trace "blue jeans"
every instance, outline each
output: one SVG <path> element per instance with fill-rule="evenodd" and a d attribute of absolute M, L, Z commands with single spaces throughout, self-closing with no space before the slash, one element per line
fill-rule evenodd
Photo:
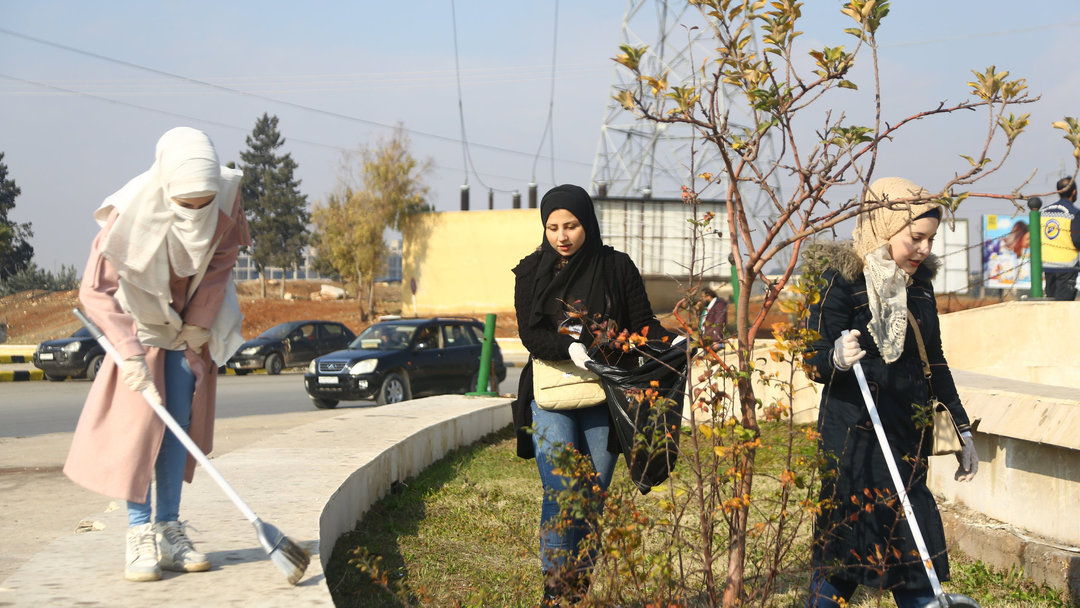
<path fill-rule="evenodd" d="M 563 446 L 572 445 L 578 453 L 589 457 L 593 470 L 598 476 L 597 485 L 602 492 L 607 490 L 619 455 L 607 451 L 610 428 L 607 407 L 603 405 L 571 410 L 555 411 L 542 410 L 534 400 L 531 405 L 534 431 L 533 438 L 538 469 L 544 492 L 541 514 L 540 551 L 542 568 L 549 573 L 565 569 L 570 555 L 577 555 L 590 529 L 586 518 L 576 518 L 569 522 L 560 522 L 559 493 L 577 485 L 572 478 L 556 473 L 552 454 Z M 595 548 L 590 548 L 584 556 L 587 568 L 595 557 Z M 590 487 L 580 488 L 586 497 L 590 497 Z M 602 511 L 602 503 L 599 510 L 591 516 L 598 517 Z"/>
<path fill-rule="evenodd" d="M 155 465 L 157 511 L 155 521 L 177 521 L 179 517 L 179 506 L 187 459 L 187 450 L 176 436 L 166 428 Z M 195 378 L 186 359 L 185 351 L 165 351 L 165 392 L 164 399 L 166 409 L 186 432 L 190 426 L 191 408 L 195 384 Z M 144 503 L 127 502 L 129 527 L 151 522 L 150 489 L 149 485 Z"/>
<path fill-rule="evenodd" d="M 838 579 L 830 580 L 821 575 L 820 571 L 815 571 L 812 576 L 807 608 L 839 608 L 839 603 L 833 598 L 844 598 L 845 601 L 850 600 L 858 585 L 854 583 Z M 898 608 L 925 608 L 936 598 L 931 588 L 916 590 L 896 590 L 892 592 L 894 600 Z"/>

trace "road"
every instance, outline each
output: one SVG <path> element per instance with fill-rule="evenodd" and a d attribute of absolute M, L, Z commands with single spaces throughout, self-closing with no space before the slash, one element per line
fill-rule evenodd
<path fill-rule="evenodd" d="M 69 481 L 61 471 L 81 407 L 90 386 L 87 381 L 60 382 L 0 382 L 0 514 L 0 591 L 6 578 L 55 539 L 74 530 L 79 522 L 113 506 L 111 500 L 83 489 Z M 293 372 L 279 375 L 219 376 L 219 397 L 213 458 L 247 445 L 268 435 L 334 415 L 335 410 L 318 410 L 312 405 L 303 388 L 302 376 Z M 521 367 L 512 367 L 500 388 L 500 394 L 516 393 Z M 101 556 L 101 559 L 115 559 L 119 578 L 124 548 L 118 544 L 115 556 Z M 374 406 L 373 402 L 342 402 L 337 409 Z"/>
<path fill-rule="evenodd" d="M 69 380 L 62 382 L 0 382 L 0 437 L 28 437 L 52 433 L 73 433 L 91 383 L 84 380 Z M 303 387 L 302 374 L 293 372 L 275 376 L 258 375 L 236 376 L 218 376 L 217 420 L 256 415 L 268 415 L 315 410 Z M 499 390 L 501 394 L 516 393 L 520 368 L 511 367 Z M 373 406 L 373 402 L 346 402 L 340 402 L 338 409 Z"/>

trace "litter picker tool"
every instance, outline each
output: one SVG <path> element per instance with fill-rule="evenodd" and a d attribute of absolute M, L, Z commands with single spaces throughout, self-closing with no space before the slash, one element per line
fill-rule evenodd
<path fill-rule="evenodd" d="M 153 410 L 231 500 L 242 513 L 254 526 L 260 543 L 272 561 L 286 576 L 289 583 L 294 585 L 299 581 L 310 562 L 309 552 L 287 537 L 274 526 L 261 520 L 241 498 L 179 424 L 157 400 L 156 396 L 149 388 L 142 391 L 143 397 Z M 74 309 L 74 314 L 115 362 L 119 365 L 123 360 L 112 344 L 96 325 L 80 309 Z"/>
<path fill-rule="evenodd" d="M 894 458 L 878 412 L 870 391 L 861 363 L 856 361 L 853 368 L 876 435 L 895 488 L 900 499 L 908 523 L 915 541 L 920 558 L 930 582 L 935 598 L 924 608 L 981 608 L 977 602 L 968 596 L 960 594 L 945 594 L 935 570 L 900 473 Z M 848 334 L 846 329 L 842 334 Z"/>

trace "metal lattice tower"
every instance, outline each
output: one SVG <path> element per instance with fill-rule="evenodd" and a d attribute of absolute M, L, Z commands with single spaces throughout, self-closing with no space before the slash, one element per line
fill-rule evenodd
<path fill-rule="evenodd" d="M 695 143 L 693 130 L 687 125 L 657 123 L 637 118 L 613 98 L 618 91 L 638 87 L 638 81 L 626 67 L 616 65 L 591 176 L 594 191 L 602 184 L 606 185 L 608 195 L 633 197 L 650 196 L 678 197 L 682 186 L 690 184 L 691 145 L 694 150 L 694 172 L 720 173 L 719 155 L 714 146 L 704 143 L 699 137 Z M 713 54 L 712 32 L 696 8 L 685 2 L 668 2 L 664 0 L 629 0 L 622 26 L 621 44 L 649 47 L 642 61 L 642 74 L 659 75 L 669 70 L 669 86 L 689 84 L 702 61 Z M 726 98 L 721 101 L 721 111 L 730 111 L 732 122 L 738 122 L 738 108 L 729 105 Z M 643 37 L 637 31 L 651 33 Z"/>

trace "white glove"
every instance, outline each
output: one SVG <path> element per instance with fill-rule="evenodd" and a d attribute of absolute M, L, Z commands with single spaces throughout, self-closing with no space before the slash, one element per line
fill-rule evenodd
<path fill-rule="evenodd" d="M 573 363 L 582 370 L 589 371 L 584 364 L 591 360 L 587 353 L 586 347 L 581 342 L 574 342 L 568 349 L 570 357 Z"/>
<path fill-rule="evenodd" d="M 959 466 L 954 476 L 957 481 L 964 482 L 971 481 L 975 476 L 977 472 L 979 462 L 977 453 L 973 443 L 972 433 L 965 432 L 960 435 L 963 442 L 962 451 L 956 454 Z"/>
<path fill-rule="evenodd" d="M 205 344 L 209 341 L 210 335 L 210 330 L 192 324 L 184 323 L 180 332 L 169 347 L 172 349 L 177 349 L 182 345 L 186 344 L 186 348 L 196 351 L 200 351 Z"/>
<path fill-rule="evenodd" d="M 851 330 L 847 334 L 843 335 L 834 342 L 834 347 L 832 360 L 835 367 L 840 371 L 848 371 L 852 366 L 856 362 L 865 356 L 866 352 L 861 348 L 858 342 L 858 337 L 862 334 L 857 330 Z"/>
<path fill-rule="evenodd" d="M 161 397 L 157 392 L 150 371 L 145 362 L 145 357 L 141 355 L 137 355 L 129 358 L 121 362 L 120 367 L 121 377 L 124 383 L 133 391 L 139 393 L 146 389 L 150 390 L 156 398 L 158 405 L 162 403 Z"/>

